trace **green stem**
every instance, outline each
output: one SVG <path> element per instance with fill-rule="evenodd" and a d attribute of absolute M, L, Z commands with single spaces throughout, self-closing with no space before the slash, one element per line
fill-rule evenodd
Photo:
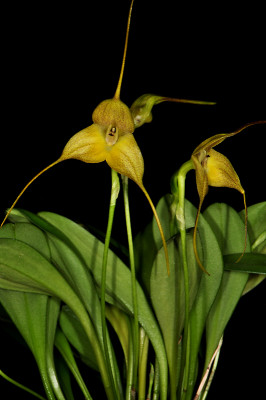
<path fill-rule="evenodd" d="M 148 389 L 147 400 L 151 400 L 152 388 L 153 388 L 154 378 L 154 367 L 151 363 L 150 367 L 149 382 Z"/>
<path fill-rule="evenodd" d="M 138 400 L 145 400 L 146 391 L 147 365 L 148 354 L 149 344 L 149 339 L 146 333 L 142 327 L 140 329 L 140 345 L 139 366 L 139 375 L 138 396 Z"/>
<path fill-rule="evenodd" d="M 10 383 L 27 392 L 39 399 L 43 400 L 47 400 L 46 399 L 37 393 L 32 390 L 21 384 L 9 377 L 2 371 L 0 369 L 0 376 L 1 376 L 6 380 L 10 382 Z"/>
<path fill-rule="evenodd" d="M 112 364 L 108 344 L 108 333 L 106 321 L 105 310 L 105 303 L 106 281 L 107 263 L 108 257 L 108 253 L 110 241 L 116 202 L 119 193 L 120 187 L 119 179 L 117 173 L 113 170 L 111 170 L 112 175 L 112 181 L 110 202 L 109 211 L 108 221 L 105 240 L 103 257 L 102 266 L 101 294 L 101 317 L 102 321 L 103 341 L 106 360 L 109 377 L 114 395 L 115 399 L 118 395 L 116 397 L 117 390 L 112 370 Z"/>
<path fill-rule="evenodd" d="M 152 400 L 159 400 L 160 394 L 160 369 L 158 360 L 156 357 L 155 361 L 154 378 L 153 395 Z"/>
<path fill-rule="evenodd" d="M 134 363 L 134 352 L 132 335 L 133 329 L 133 322 L 131 317 L 129 321 L 130 327 L 129 338 L 128 355 L 128 359 L 127 378 L 126 395 L 125 400 L 131 400 L 132 398 L 133 377 Z"/>
<path fill-rule="evenodd" d="M 178 197 L 178 205 L 176 211 L 176 217 L 178 221 L 180 233 L 182 253 L 182 259 L 184 279 L 185 305 L 185 318 L 184 322 L 183 345 L 184 353 L 182 365 L 181 380 L 181 390 L 180 395 L 181 399 L 185 399 L 188 383 L 189 372 L 190 350 L 189 318 L 189 280 L 187 259 L 186 238 L 185 209 L 185 182 L 187 173 L 192 169 L 194 169 L 194 165 L 190 159 L 189 161 L 183 164 L 179 170 L 174 176 L 171 183 L 172 189 L 173 194 Z"/>
<path fill-rule="evenodd" d="M 133 389 L 136 390 L 137 386 L 138 359 L 139 359 L 139 335 L 138 312 L 137 291 L 136 282 L 136 278 L 135 263 L 133 243 L 131 224 L 130 212 L 128 192 L 128 177 L 122 175 L 123 189 L 124 199 L 125 213 L 127 233 L 128 238 L 129 254 L 129 259 L 131 271 L 132 300 L 133 305 L 134 321 L 134 332 L 133 336 L 134 344 L 134 358 L 133 381 Z"/>

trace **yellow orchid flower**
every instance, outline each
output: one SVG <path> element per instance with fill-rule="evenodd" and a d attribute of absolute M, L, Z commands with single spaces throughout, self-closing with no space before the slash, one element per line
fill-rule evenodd
<path fill-rule="evenodd" d="M 166 102 L 185 103 L 189 104 L 206 105 L 213 105 L 217 103 L 213 102 L 209 102 L 196 100 L 180 99 L 162 96 L 151 94 L 144 94 L 134 101 L 134 102 L 130 108 L 131 113 L 134 121 L 135 128 L 142 126 L 145 123 L 150 123 L 152 120 L 152 115 L 151 111 L 154 105 L 161 104 L 159 103 Z"/>
<path fill-rule="evenodd" d="M 216 146 L 222 142 L 227 138 L 235 135 L 247 128 L 256 124 L 266 123 L 266 121 L 258 121 L 253 123 L 248 123 L 236 131 L 229 133 L 218 134 L 211 137 L 202 142 L 193 152 L 191 157 L 196 173 L 196 183 L 200 201 L 199 203 L 194 230 L 193 241 L 194 250 L 197 261 L 202 270 L 207 273 L 200 260 L 198 255 L 196 241 L 196 236 L 199 217 L 203 201 L 208 192 L 208 186 L 221 187 L 226 187 L 236 189 L 243 195 L 245 212 L 245 236 L 244 249 L 242 254 L 237 261 L 240 260 L 245 252 L 247 239 L 247 210 L 245 192 L 240 182 L 239 178 L 230 161 L 225 156 L 213 149 Z"/>
<path fill-rule="evenodd" d="M 151 111 L 153 106 L 164 101 L 168 101 L 199 104 L 215 104 L 213 103 L 194 100 L 176 99 L 149 94 L 139 97 L 132 105 L 130 110 L 120 99 L 120 94 L 125 64 L 131 16 L 133 4 L 134 0 L 132 0 L 130 7 L 127 25 L 125 44 L 120 75 L 114 97 L 103 101 L 97 106 L 92 115 L 93 124 L 77 133 L 67 142 L 60 157 L 54 162 L 45 168 L 27 183 L 8 211 L 1 225 L 3 225 L 19 199 L 25 191 L 39 176 L 52 167 L 61 162 L 70 159 L 77 159 L 86 163 L 99 163 L 105 161 L 112 169 L 121 174 L 126 176 L 135 182 L 142 190 L 150 204 L 159 228 L 165 253 L 168 275 L 169 273 L 169 261 L 167 247 L 160 221 L 152 201 L 143 184 L 144 164 L 142 155 L 133 135 L 135 129 L 146 122 L 150 122 L 152 118 Z"/>
<path fill-rule="evenodd" d="M 32 182 L 49 169 L 60 162 L 69 159 L 77 159 L 87 163 L 97 163 L 106 161 L 109 166 L 117 172 L 133 180 L 141 189 L 144 193 L 150 204 L 156 219 L 162 239 L 165 252 L 167 270 L 169 275 L 169 260 L 166 242 L 164 236 L 160 221 L 155 208 L 143 184 L 144 163 L 142 155 L 133 135 L 135 128 L 133 118 L 129 109 L 120 99 L 120 94 L 123 75 L 125 64 L 131 15 L 134 0 L 132 0 L 130 7 L 128 19 L 124 51 L 119 79 L 114 98 L 103 101 L 97 106 L 92 115 L 93 124 L 77 133 L 67 142 L 59 159 L 48 166 L 36 175 L 23 189 L 7 213 L 1 225 L 3 225 L 19 199 Z"/>

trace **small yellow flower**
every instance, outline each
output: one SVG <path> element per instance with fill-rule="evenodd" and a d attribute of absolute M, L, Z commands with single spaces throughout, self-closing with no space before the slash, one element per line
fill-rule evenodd
<path fill-rule="evenodd" d="M 87 163 L 98 163 L 103 161 L 107 162 L 109 166 L 119 173 L 128 177 L 134 181 L 141 187 L 144 170 L 144 164 L 142 155 L 133 135 L 134 129 L 134 123 L 129 108 L 121 101 L 116 99 L 112 99 L 101 102 L 93 113 L 92 118 L 94 123 L 76 134 L 68 141 L 58 162 L 71 158 L 80 160 Z"/>
<path fill-rule="evenodd" d="M 109 166 L 117 172 L 130 178 L 141 188 L 150 204 L 159 228 L 165 253 L 167 270 L 168 274 L 170 273 L 169 260 L 166 242 L 164 236 L 160 221 L 152 201 L 143 184 L 144 164 L 142 155 L 133 135 L 135 127 L 132 115 L 129 109 L 120 99 L 120 94 L 123 75 L 125 64 L 131 15 L 134 0 L 132 0 L 129 12 L 127 27 L 125 44 L 121 70 L 114 98 L 105 100 L 97 106 L 92 115 L 93 124 L 77 133 L 67 142 L 59 159 L 48 166 L 36 175 L 23 189 L 7 213 L 1 225 L 1 228 L 19 199 L 32 182 L 38 178 L 43 173 L 60 162 L 69 159 L 77 159 L 87 163 L 97 163 L 106 161 Z"/>
<path fill-rule="evenodd" d="M 92 115 L 93 124 L 77 133 L 67 142 L 59 159 L 48 166 L 36 175 L 23 189 L 7 213 L 1 225 L 2 226 L 19 199 L 32 182 L 36 179 L 43 173 L 55 165 L 63 161 L 70 159 L 76 159 L 86 163 L 99 163 L 105 161 L 112 169 L 134 181 L 141 189 L 145 195 L 153 211 L 162 238 L 166 259 L 167 270 L 169 275 L 169 261 L 167 247 L 160 221 L 152 201 L 143 184 L 144 164 L 142 155 L 133 135 L 135 129 L 152 120 L 152 116 L 151 111 L 154 105 L 166 101 L 199 104 L 213 104 L 215 103 L 181 99 L 176 99 L 149 94 L 141 96 L 135 101 L 130 110 L 120 99 L 120 94 L 126 57 L 131 14 L 134 0 L 131 0 L 131 4 L 128 19 L 125 44 L 120 75 L 114 97 L 103 101 L 97 106 Z"/>
<path fill-rule="evenodd" d="M 201 208 L 205 197 L 207 195 L 209 186 L 220 187 L 226 187 L 236 189 L 243 195 L 245 211 L 245 241 L 243 253 L 237 261 L 239 261 L 245 252 L 247 239 L 247 210 L 245 192 L 240 182 L 239 178 L 230 161 L 223 155 L 212 148 L 216 146 L 229 137 L 235 135 L 250 126 L 257 124 L 266 123 L 266 121 L 256 121 L 258 122 L 246 124 L 236 131 L 231 133 L 214 135 L 203 142 L 195 149 L 191 157 L 196 173 L 196 180 L 197 188 L 200 200 L 195 223 L 193 242 L 194 250 L 197 261 L 199 265 L 204 272 L 207 272 L 200 261 L 197 250 L 196 241 L 197 226 Z"/>
<path fill-rule="evenodd" d="M 77 159 L 86 163 L 98 163 L 106 161 L 109 166 L 117 172 L 133 180 L 141 189 L 144 193 L 150 204 L 157 222 L 161 235 L 166 257 L 167 270 L 169 275 L 169 261 L 167 247 L 160 221 L 152 201 L 143 184 L 144 164 L 142 155 L 133 135 L 134 127 L 133 119 L 129 108 L 121 101 L 115 97 L 112 99 L 103 101 L 98 106 L 93 113 L 92 118 L 94 123 L 88 127 L 75 134 L 67 143 L 59 159 L 51 164 L 39 173 L 26 185 L 13 204 L 7 214 L 1 227 L 21 196 L 31 183 L 43 173 L 58 163 L 68 159 Z"/>
<path fill-rule="evenodd" d="M 159 104 L 163 102 L 169 102 L 182 103 L 202 105 L 213 105 L 217 103 L 213 102 L 209 102 L 197 100 L 180 99 L 168 97 L 160 96 L 152 94 L 144 94 L 135 100 L 130 109 L 134 122 L 135 128 L 142 126 L 145 123 L 150 123 L 152 120 L 152 110 L 153 106 Z"/>

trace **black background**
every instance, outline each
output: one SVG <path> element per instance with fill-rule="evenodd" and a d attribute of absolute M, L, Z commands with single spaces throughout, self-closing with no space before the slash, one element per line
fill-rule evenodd
<path fill-rule="evenodd" d="M 217 133 L 230 132 L 249 122 L 265 119 L 265 32 L 264 9 L 255 2 L 233 7 L 232 2 L 196 4 L 191 2 L 136 0 L 133 11 L 128 53 L 121 95 L 121 99 L 130 106 L 137 97 L 145 93 L 182 98 L 216 101 L 216 106 L 203 106 L 166 103 L 156 106 L 153 111 L 154 121 L 135 131 L 135 136 L 145 160 L 144 184 L 155 204 L 170 188 L 169 184 L 171 176 L 190 156 L 195 147 L 206 138 Z M 104 1 L 95 2 L 66 2 L 12 5 L 6 6 L 2 14 L 2 72 L 1 89 L 2 99 L 1 172 L 1 190 L 0 209 L 2 217 L 25 184 L 38 172 L 59 157 L 65 144 L 74 133 L 91 124 L 91 114 L 99 102 L 114 95 L 121 65 L 129 1 L 122 0 Z M 221 358 L 209 399 L 258 398 L 264 389 L 265 329 L 265 282 L 259 288 L 242 299 L 226 331 Z M 84 164 L 72 159 L 53 168 L 37 180 L 20 200 L 18 206 L 35 212 L 45 210 L 56 212 L 83 223 L 93 225 L 104 231 L 106 227 L 110 188 L 110 168 L 105 164 Z M 265 200 L 265 153 L 264 146 L 265 126 L 254 126 L 222 143 L 218 149 L 230 159 L 239 175 L 246 192 L 248 205 Z M 152 217 L 149 205 L 139 189 L 133 182 L 130 186 L 132 220 L 134 233 L 144 228 Z M 204 206 L 216 201 L 227 202 L 239 211 L 244 207 L 241 194 L 230 189 L 211 188 Z M 122 202 L 120 198 L 113 231 L 114 237 L 126 243 Z M 198 200 L 194 172 L 187 177 L 187 198 L 197 206 Z"/>

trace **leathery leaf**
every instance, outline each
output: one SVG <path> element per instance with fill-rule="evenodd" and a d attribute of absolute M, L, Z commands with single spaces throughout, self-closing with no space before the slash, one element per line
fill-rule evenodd
<path fill-rule="evenodd" d="M 12 282 L 16 284 L 24 285 L 26 291 L 39 291 L 56 297 L 60 299 L 69 306 L 79 319 L 89 339 L 94 345 L 94 350 L 102 377 L 107 391 L 111 398 L 109 379 L 106 372 L 104 359 L 101 347 L 93 325 L 89 316 L 82 302 L 79 297 L 59 272 L 48 260 L 32 247 L 20 241 L 8 238 L 6 239 L 2 238 L 0 241 L 0 273 L 4 280 Z"/>
<path fill-rule="evenodd" d="M 168 242 L 168 247 L 171 270 L 170 276 L 168 276 L 165 270 L 162 266 L 164 262 L 164 256 L 163 249 L 159 250 L 154 262 L 151 273 L 150 282 L 151 300 L 164 337 L 169 367 L 171 394 L 175 393 L 178 381 L 178 359 L 180 359 L 180 347 L 178 343 L 181 339 L 182 332 L 184 327 L 185 309 L 184 278 L 182 263 L 182 254 L 180 237 L 178 235 Z M 193 234 L 191 232 L 187 234 L 187 241 L 188 255 L 190 307 L 191 308 L 197 293 L 198 288 L 201 276 L 201 272 L 197 265 L 193 252 Z"/>
<path fill-rule="evenodd" d="M 199 251 L 202 251 L 202 258 L 204 266 L 210 275 L 202 273 L 198 291 L 193 305 L 191 310 L 189 320 L 190 342 L 190 358 L 188 376 L 188 385 L 186 395 L 186 399 L 190 399 L 194 388 L 197 370 L 197 361 L 199 349 L 208 314 L 215 298 L 219 288 L 223 273 L 223 261 L 221 251 L 215 235 L 210 226 L 204 217 L 200 214 L 198 225 L 198 235 L 200 239 L 198 245 L 200 245 Z M 187 209 L 186 219 L 187 217 L 191 220 L 196 217 L 196 208 L 191 205 Z"/>
<path fill-rule="evenodd" d="M 92 273 L 97 286 L 100 287 L 101 283 L 101 274 L 103 251 L 104 245 L 97 239 L 82 227 L 70 220 L 57 214 L 43 212 L 38 214 L 37 218 L 27 213 L 25 214 L 33 223 L 54 234 L 62 240 L 78 254 L 86 264 L 87 267 Z M 106 297 L 109 302 L 114 304 L 132 314 L 133 310 L 131 291 L 131 284 L 130 271 L 120 259 L 109 249 L 108 260 L 106 287 L 107 291 Z M 138 307 L 139 315 L 139 321 L 147 333 L 156 353 L 160 367 L 161 393 L 162 400 L 167 398 L 167 377 L 168 373 L 166 353 L 161 333 L 158 324 L 145 296 L 139 284 L 137 284 Z M 73 307 L 65 301 L 74 312 Z"/>
<path fill-rule="evenodd" d="M 233 271 L 224 271 L 220 287 L 207 319 L 206 328 L 206 337 L 207 343 L 205 365 L 206 369 L 215 351 L 224 332 L 226 326 L 242 294 L 248 279 L 248 273 Z M 227 204 L 217 203 L 210 206 L 205 210 L 204 215 L 216 236 L 218 242 L 223 255 L 227 255 L 237 253 L 241 253 L 243 249 L 245 237 L 245 228 L 244 223 L 236 211 Z M 250 250 L 250 245 L 248 239 L 246 250 L 248 253 Z"/>
<path fill-rule="evenodd" d="M 248 207 L 248 231 L 250 239 L 252 251 L 254 253 L 258 253 L 266 255 L 266 202 L 262 202 Z M 245 294 L 252 290 L 260 283 L 265 279 L 265 275 L 260 272 L 265 271 L 265 264 L 263 260 L 253 258 L 247 261 L 250 267 L 250 271 L 259 270 L 260 274 L 256 274 L 252 273 L 250 276 L 244 291 L 243 294 Z M 243 212 L 241 212 L 240 215 L 243 220 L 245 216 Z M 246 264 L 246 259 L 242 261 Z"/>
<path fill-rule="evenodd" d="M 0 300 L 3 305 L 28 345 L 34 356 L 38 366 L 47 397 L 52 400 L 56 399 L 60 400 L 64 400 L 64 396 L 60 388 L 54 364 L 53 353 L 54 338 L 57 320 L 59 312 L 59 301 L 51 297 L 45 295 L 19 292 L 0 289 Z"/>

